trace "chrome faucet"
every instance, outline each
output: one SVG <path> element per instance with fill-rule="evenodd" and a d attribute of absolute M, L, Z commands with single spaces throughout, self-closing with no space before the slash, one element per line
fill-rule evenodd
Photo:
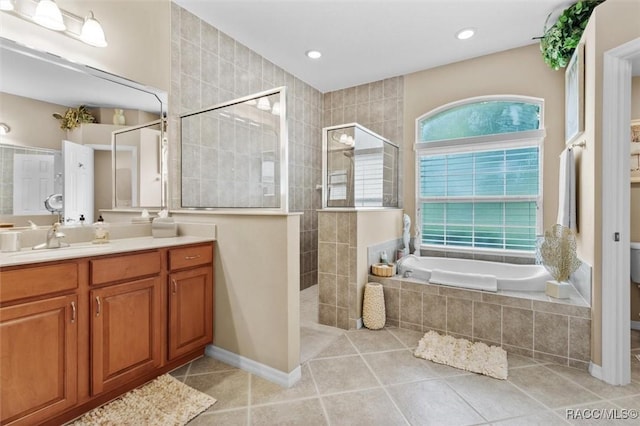
<path fill-rule="evenodd" d="M 60 240 L 66 236 L 60 229 L 60 223 L 56 222 L 52 226 L 47 232 L 46 238 L 46 242 L 37 245 L 32 248 L 35 249 L 51 249 L 65 247 L 70 245 Z"/>

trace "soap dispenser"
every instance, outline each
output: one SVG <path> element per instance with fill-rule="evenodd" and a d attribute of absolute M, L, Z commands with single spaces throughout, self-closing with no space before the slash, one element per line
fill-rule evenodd
<path fill-rule="evenodd" d="M 109 242 L 109 233 L 107 228 L 107 224 L 104 223 L 104 219 L 100 216 L 97 222 L 93 224 L 94 228 L 94 237 L 93 244 L 100 244 Z"/>

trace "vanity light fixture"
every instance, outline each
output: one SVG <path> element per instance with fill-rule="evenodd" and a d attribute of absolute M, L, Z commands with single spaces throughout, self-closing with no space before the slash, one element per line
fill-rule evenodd
<path fill-rule="evenodd" d="M 60 32 L 70 37 L 81 41 L 92 46 L 99 47 L 106 47 L 107 43 L 103 29 L 101 25 L 95 17 L 92 11 L 85 17 L 79 16 L 59 8 L 54 0 L 0 0 L 0 10 L 29 22 L 32 22 L 49 29 Z"/>
<path fill-rule="evenodd" d="M 14 10 L 15 4 L 14 5 L 14 0 L 0 0 L 0 10 L 6 11 L 10 11 Z"/>
<path fill-rule="evenodd" d="M 37 24 L 55 31 L 64 31 L 66 28 L 61 12 L 54 0 L 40 0 L 37 6 L 33 19 Z"/>
<path fill-rule="evenodd" d="M 260 99 L 259 97 L 257 104 L 257 108 L 260 110 L 266 111 L 270 111 L 271 110 L 271 106 L 269 100 L 265 97 L 261 97 Z"/>
<path fill-rule="evenodd" d="M 276 102 L 278 101 L 274 102 L 271 112 L 274 115 L 280 115 L 280 102 Z"/>
<path fill-rule="evenodd" d="M 311 59 L 319 59 L 322 55 L 323 54 L 319 51 L 315 50 L 309 50 L 304 54 Z"/>
<path fill-rule="evenodd" d="M 84 42 L 90 45 L 97 47 L 106 47 L 107 45 L 103 29 L 99 22 L 94 17 L 93 11 L 90 11 L 88 16 L 85 18 L 84 23 L 81 30 L 80 39 Z"/>
<path fill-rule="evenodd" d="M 456 33 L 456 38 L 460 40 L 466 40 L 474 36 L 475 32 L 476 31 L 472 28 L 466 28 L 461 30 Z"/>
<path fill-rule="evenodd" d="M 8 134 L 11 130 L 10 126 L 9 126 L 5 123 L 0 123 L 0 135 L 4 135 Z"/>

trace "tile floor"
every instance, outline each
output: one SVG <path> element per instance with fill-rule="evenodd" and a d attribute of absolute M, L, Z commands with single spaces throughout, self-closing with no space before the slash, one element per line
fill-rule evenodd
<path fill-rule="evenodd" d="M 640 419 L 620 420 L 623 416 L 640 412 L 640 362 L 633 356 L 640 353 L 640 332 L 632 331 L 632 384 L 622 387 L 610 386 L 592 377 L 584 371 L 518 356 L 509 356 L 509 378 L 505 381 L 489 378 L 416 358 L 411 354 L 422 333 L 394 328 L 374 331 L 364 329 L 347 331 L 321 326 L 315 322 L 317 285 L 301 293 L 301 344 L 302 378 L 293 388 L 286 389 L 246 372 L 207 357 L 196 360 L 171 373 L 187 384 L 217 398 L 218 402 L 210 409 L 191 421 L 189 425 L 463 425 L 487 424 L 508 425 L 640 424 Z M 618 420 L 590 419 L 567 419 L 568 409 L 586 416 L 609 415 L 618 416 Z"/>

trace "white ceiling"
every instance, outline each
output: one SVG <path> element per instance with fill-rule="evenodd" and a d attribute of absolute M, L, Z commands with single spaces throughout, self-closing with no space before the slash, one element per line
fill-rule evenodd
<path fill-rule="evenodd" d="M 392 77 L 538 42 L 532 39 L 543 34 L 545 22 L 551 12 L 551 24 L 562 10 L 575 1 L 565 0 L 173 0 L 178 4 L 289 72 L 321 91 L 326 92 Z M 463 42 L 454 36 L 460 29 L 474 27 L 477 34 L 472 38 Z M 304 55 L 310 49 L 320 50 L 323 54 L 321 59 L 314 61 Z"/>

